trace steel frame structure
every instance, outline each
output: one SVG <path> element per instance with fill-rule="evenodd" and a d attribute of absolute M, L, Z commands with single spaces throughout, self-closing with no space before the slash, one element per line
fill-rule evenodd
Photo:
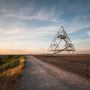
<path fill-rule="evenodd" d="M 72 52 L 73 55 L 75 50 L 75 49 L 71 41 L 66 32 L 67 31 L 65 31 L 63 26 L 61 26 L 59 30 L 51 43 L 48 49 L 48 51 L 52 51 L 53 53 L 51 54 L 56 54 L 61 52 L 64 51 L 68 51 L 68 55 L 70 51 L 71 52 Z M 66 44 L 62 47 L 64 48 L 60 48 L 61 43 L 62 39 L 65 43 Z"/>

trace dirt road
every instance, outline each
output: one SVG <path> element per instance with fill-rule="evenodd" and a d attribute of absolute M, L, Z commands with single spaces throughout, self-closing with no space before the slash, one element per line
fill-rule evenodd
<path fill-rule="evenodd" d="M 27 56 L 26 62 L 26 66 L 23 73 L 21 81 L 21 90 L 90 90 L 90 83 L 89 83 L 84 79 L 83 79 L 78 76 L 68 72 L 62 70 L 52 65 L 41 61 L 32 56 Z"/>

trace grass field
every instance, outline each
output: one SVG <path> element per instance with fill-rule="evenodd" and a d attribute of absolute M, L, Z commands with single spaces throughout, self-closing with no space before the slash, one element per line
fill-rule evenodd
<path fill-rule="evenodd" d="M 64 70 L 71 72 L 72 72 L 79 75 L 88 79 L 90 79 L 90 55 L 60 55 L 56 56 L 50 55 L 36 55 L 34 56 L 41 60 L 55 65 L 59 67 Z"/>
<path fill-rule="evenodd" d="M 25 61 L 24 56 L 16 55 L 7 55 L 5 56 L 0 56 L 0 90 L 20 90 L 19 83 L 20 85 L 20 78 L 22 71 L 22 70 L 24 66 Z"/>

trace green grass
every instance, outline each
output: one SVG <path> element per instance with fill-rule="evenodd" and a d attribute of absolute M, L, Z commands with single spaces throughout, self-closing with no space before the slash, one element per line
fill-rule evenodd
<path fill-rule="evenodd" d="M 20 56 L 16 55 L 18 56 L 14 55 L 8 55 L 4 56 L 0 56 L 0 73 L 1 73 L 6 70 L 9 69 L 13 68 L 19 65 L 20 59 L 19 61 Z"/>
<path fill-rule="evenodd" d="M 14 59 L 10 61 L 1 65 L 0 68 L 0 73 L 1 73 L 6 70 L 9 69 L 10 69 L 19 65 L 19 59 Z"/>

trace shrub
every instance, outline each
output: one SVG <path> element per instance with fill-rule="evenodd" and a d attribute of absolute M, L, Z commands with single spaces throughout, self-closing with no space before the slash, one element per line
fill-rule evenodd
<path fill-rule="evenodd" d="M 19 65 L 19 59 L 14 59 L 16 60 L 12 60 L 6 63 L 1 65 L 0 68 L 0 73 L 1 73 L 6 70 L 17 66 Z"/>

